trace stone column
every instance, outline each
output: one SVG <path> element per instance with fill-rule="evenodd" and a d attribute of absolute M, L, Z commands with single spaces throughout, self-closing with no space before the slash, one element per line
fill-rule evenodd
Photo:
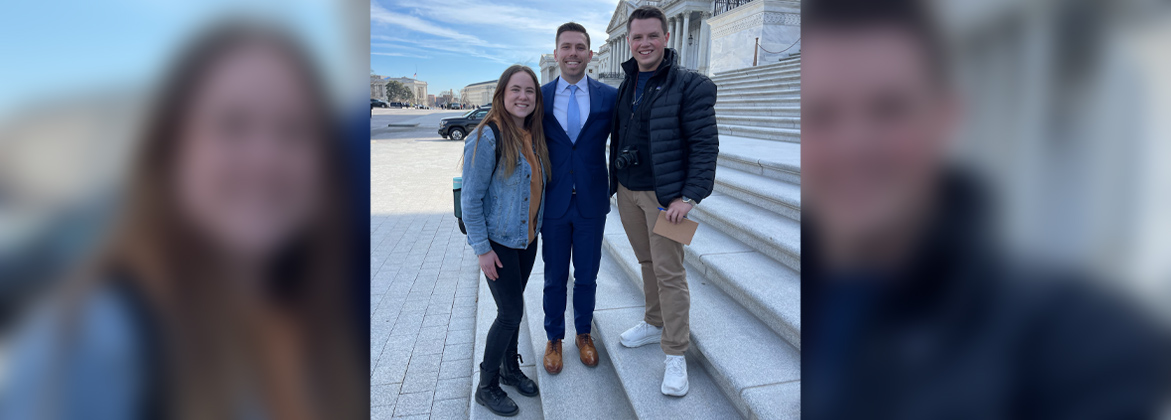
<path fill-rule="evenodd" d="M 666 42 L 666 48 L 674 48 L 674 39 L 676 39 L 676 36 L 674 36 L 674 18 L 670 19 L 667 19 L 666 24 L 666 30 L 671 33 L 671 39 Z"/>
<path fill-rule="evenodd" d="M 690 50 L 690 46 L 687 42 L 687 37 L 690 30 L 690 18 L 691 12 L 684 12 L 683 30 L 680 37 L 680 42 L 682 46 L 681 63 L 685 68 L 693 68 L 693 66 L 689 64 L 689 58 L 688 54 Z"/>
<path fill-rule="evenodd" d="M 608 41 L 606 44 L 608 53 L 607 54 L 606 62 L 603 71 L 608 73 L 613 71 L 610 69 L 612 68 L 613 56 L 613 50 L 612 45 L 611 47 Z"/>
<path fill-rule="evenodd" d="M 668 20 L 668 30 L 670 34 L 670 38 L 666 44 L 665 43 L 665 48 L 674 48 L 675 36 L 675 20 L 672 18 Z"/>
<path fill-rule="evenodd" d="M 614 72 L 619 72 L 620 67 L 622 62 L 620 44 L 620 40 L 616 39 L 613 43 L 612 50 L 613 51 L 612 56 L 613 57 L 612 70 Z"/>
<path fill-rule="evenodd" d="M 616 39 L 611 42 L 611 59 L 610 72 L 617 72 L 619 65 L 619 58 L 618 43 Z"/>
<path fill-rule="evenodd" d="M 669 43 L 667 47 L 669 48 L 678 49 L 677 40 L 677 34 L 679 22 L 679 18 L 671 18 L 668 23 L 668 28 L 671 32 L 670 34 L 671 38 Z"/>
<path fill-rule="evenodd" d="M 620 57 L 622 57 L 620 61 L 625 61 L 629 52 L 628 46 L 628 42 L 624 35 L 620 42 L 621 42 L 620 47 L 621 52 Z"/>
<path fill-rule="evenodd" d="M 618 51 L 616 55 L 617 59 L 615 66 L 615 71 L 621 72 L 622 63 L 626 60 L 625 37 L 623 36 L 618 39 L 617 44 L 617 49 Z"/>
<path fill-rule="evenodd" d="M 614 40 L 610 47 L 610 57 L 615 59 L 610 61 L 610 73 L 618 73 L 618 67 L 622 67 L 622 58 L 621 51 L 618 50 L 618 40 Z"/>
<path fill-rule="evenodd" d="M 699 54 L 697 68 L 702 74 L 707 74 L 708 66 L 708 58 L 710 45 L 710 26 L 707 21 L 707 12 L 701 14 L 699 44 Z"/>
<path fill-rule="evenodd" d="M 622 63 L 621 54 L 620 43 L 620 39 L 615 39 L 613 43 L 612 50 L 613 51 L 612 55 L 613 59 L 612 68 L 612 72 L 619 72 Z"/>
<path fill-rule="evenodd" d="M 614 64 L 614 71 L 619 71 L 617 70 L 620 66 L 622 61 L 621 56 L 621 39 L 619 38 L 614 40 L 613 50 Z"/>
<path fill-rule="evenodd" d="M 621 63 L 626 60 L 625 38 L 624 36 L 617 39 L 617 47 L 618 53 L 615 55 L 618 59 L 616 63 L 616 69 L 621 68 Z"/>
<path fill-rule="evenodd" d="M 624 60 L 622 51 L 623 38 L 619 37 L 615 42 L 615 52 L 614 56 L 616 60 L 615 61 L 615 71 L 620 71 L 618 70 L 621 66 L 621 64 Z"/>
<path fill-rule="evenodd" d="M 670 47 L 674 49 L 678 52 L 679 48 L 679 35 L 681 23 L 681 20 L 677 17 L 670 28 L 672 32 L 671 35 L 672 40 Z"/>

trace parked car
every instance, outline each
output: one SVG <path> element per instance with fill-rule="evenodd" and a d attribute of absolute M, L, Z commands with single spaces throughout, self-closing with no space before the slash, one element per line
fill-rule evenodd
<path fill-rule="evenodd" d="M 389 106 L 390 105 L 386 102 L 378 99 L 375 99 L 371 98 L 370 103 L 371 108 L 377 107 L 382 108 L 388 108 Z"/>
<path fill-rule="evenodd" d="M 446 139 L 461 140 L 481 122 L 489 111 L 489 106 L 483 108 L 469 111 L 461 116 L 444 118 L 439 122 L 438 134 Z"/>

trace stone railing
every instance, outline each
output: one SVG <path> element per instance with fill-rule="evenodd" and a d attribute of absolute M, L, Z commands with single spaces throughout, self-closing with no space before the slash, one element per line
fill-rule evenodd
<path fill-rule="evenodd" d="M 712 15 L 714 16 L 731 10 L 735 8 L 753 1 L 754 0 L 715 0 Z"/>

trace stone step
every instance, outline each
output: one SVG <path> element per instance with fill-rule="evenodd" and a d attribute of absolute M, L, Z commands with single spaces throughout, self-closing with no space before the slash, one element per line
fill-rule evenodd
<path fill-rule="evenodd" d="M 725 86 L 733 86 L 740 84 L 758 82 L 765 82 L 775 84 L 790 84 L 799 86 L 800 82 L 800 72 L 798 68 L 797 70 L 781 72 L 777 71 L 771 72 L 757 73 L 713 78 L 712 81 L 722 88 Z"/>
<path fill-rule="evenodd" d="M 542 359 L 547 341 L 544 331 L 543 300 L 544 269 L 539 256 L 524 294 L 526 311 L 524 328 L 528 331 L 529 342 L 521 340 L 518 346 L 531 348 L 537 376 L 531 377 L 537 382 L 541 392 L 541 405 L 545 419 L 581 419 L 585 420 L 597 418 L 597 412 L 586 407 L 605 407 L 606 417 L 614 419 L 636 419 L 635 414 L 624 392 L 610 357 L 610 350 L 595 337 L 595 343 L 599 356 L 599 365 L 591 369 L 580 362 L 578 350 L 574 343 L 575 331 L 573 321 L 573 297 L 572 274 L 567 286 L 566 311 L 566 338 L 563 342 L 563 369 L 557 376 L 544 371 Z M 618 283 L 615 265 L 604 260 L 598 282 L 597 297 L 595 310 L 619 309 L 636 307 L 641 309 L 644 304 L 643 297 L 625 293 L 626 285 Z"/>
<path fill-rule="evenodd" d="M 800 185 L 801 160 L 800 143 L 781 142 L 721 134 L 719 137 L 720 145 L 718 160 L 718 166 L 732 168 L 749 173 Z"/>
<path fill-rule="evenodd" d="M 795 98 L 799 100 L 800 96 L 800 89 L 782 88 L 772 88 L 756 90 L 727 93 L 720 91 L 717 95 L 717 102 L 721 102 L 725 100 L 740 99 L 763 100 L 778 100 Z"/>
<path fill-rule="evenodd" d="M 477 300 L 477 304 L 474 353 L 472 361 L 471 393 L 468 400 L 469 408 L 469 418 L 475 420 L 500 418 L 484 407 L 475 402 L 474 395 L 479 383 L 480 363 L 483 359 L 487 333 L 496 317 L 496 306 L 489 288 L 486 284 L 487 279 L 481 272 Z M 515 401 L 519 408 L 519 413 L 513 418 L 520 419 L 545 419 L 540 396 L 528 397 L 519 394 L 514 387 L 502 386 L 506 393 Z M 530 378 L 536 377 L 537 373 L 534 361 L 539 360 L 533 353 L 531 346 L 519 344 L 518 351 L 524 361 L 521 365 L 522 371 Z M 518 343 L 527 343 L 531 341 L 526 323 L 522 320 L 519 334 Z M 527 310 L 524 318 L 530 316 Z"/>
<path fill-rule="evenodd" d="M 765 127 L 800 129 L 800 116 L 764 116 L 748 115 L 720 114 L 717 110 L 717 122 L 723 124 L 745 125 Z"/>
<path fill-rule="evenodd" d="M 729 98 L 717 99 L 716 107 L 735 107 L 739 108 L 744 107 L 800 107 L 801 103 L 801 98 L 795 95 L 786 97 L 776 98 L 766 100 L 748 99 L 744 99 L 740 98 L 734 99 Z"/>
<path fill-rule="evenodd" d="M 774 86 L 781 85 L 800 87 L 800 73 L 765 73 L 758 74 L 744 75 L 724 78 L 712 79 L 713 82 L 718 86 L 720 91 L 730 88 L 734 88 L 739 86 L 757 84 L 755 83 L 769 84 Z"/>
<path fill-rule="evenodd" d="M 764 419 L 799 418 L 799 391 L 794 393 L 792 384 L 800 384 L 800 352 L 723 292 L 695 266 L 688 264 L 688 284 L 690 299 L 690 328 L 692 345 L 687 354 L 690 385 L 694 394 L 697 381 L 694 365 L 698 362 L 740 414 L 746 417 Z M 624 270 L 632 294 L 641 294 L 641 271 L 624 232 L 608 225 L 604 246 L 607 251 L 605 258 L 612 258 Z M 610 311 L 598 317 L 604 340 L 615 343 L 623 330 L 642 319 L 643 308 L 634 308 L 618 311 Z M 650 353 L 642 370 L 650 370 L 651 365 L 661 377 L 663 352 L 656 346 L 649 345 L 635 349 L 618 348 L 616 357 L 621 360 L 626 353 Z M 696 411 L 688 413 L 680 418 L 727 418 L 716 413 Z M 617 323 L 620 327 L 610 331 L 602 324 Z M 653 378 L 651 385 L 657 387 L 659 378 Z M 766 399 L 780 394 L 782 399 Z M 654 418 L 668 418 L 673 416 L 658 415 Z M 657 367 L 653 362 L 659 358 Z"/>
<path fill-rule="evenodd" d="M 734 197 L 742 201 L 755 205 L 793 220 L 800 221 L 801 203 L 801 193 L 799 185 L 749 173 L 728 167 L 719 167 L 715 179 L 715 191 Z"/>
<path fill-rule="evenodd" d="M 729 81 L 717 81 L 718 92 L 723 93 L 738 90 L 755 90 L 773 87 L 777 87 L 793 89 L 800 89 L 800 77 L 785 79 L 775 76 L 767 78 L 757 78 Z"/>
<path fill-rule="evenodd" d="M 691 245 L 685 246 L 685 261 L 697 269 L 705 278 L 710 279 L 726 294 L 730 296 L 774 332 L 800 351 L 800 274 L 706 224 L 700 224 Z M 607 232 L 616 232 L 623 229 L 619 220 L 607 220 Z M 616 200 L 611 199 L 612 212 L 617 212 Z"/>
<path fill-rule="evenodd" d="M 800 106 L 777 106 L 767 103 L 759 103 L 754 106 L 729 106 L 718 103 L 715 107 L 717 118 L 721 115 L 752 116 L 783 116 L 800 117 Z"/>
<path fill-rule="evenodd" d="M 800 69 L 800 62 L 799 58 L 793 58 L 788 60 L 756 66 L 714 73 L 711 78 L 720 78 L 748 74 L 753 74 L 765 72 L 780 71 L 791 71 Z"/>
<path fill-rule="evenodd" d="M 702 224 L 706 223 L 715 229 L 733 237 L 765 255 L 799 272 L 800 268 L 800 223 L 792 219 L 786 218 L 757 206 L 743 202 L 733 197 L 717 192 L 705 199 L 690 212 L 688 217 Z"/>
<path fill-rule="evenodd" d="M 779 128 L 759 126 L 718 123 L 717 128 L 720 136 L 729 135 L 753 138 L 765 140 L 796 143 L 800 143 L 800 128 Z"/>
<path fill-rule="evenodd" d="M 722 291 L 744 307 L 780 337 L 799 350 L 801 346 L 800 274 L 715 229 L 704 225 L 693 239 L 692 245 L 685 248 L 688 262 L 701 271 L 704 277 L 712 280 Z"/>
<path fill-rule="evenodd" d="M 663 395 L 660 390 L 664 369 L 665 355 L 657 345 L 649 345 L 634 349 L 622 347 L 619 343 L 620 334 L 643 319 L 644 308 L 628 308 L 615 310 L 595 311 L 595 324 L 599 330 L 596 338 L 617 353 L 611 355 L 623 389 L 638 419 L 699 418 L 722 419 L 739 419 L 744 417 L 724 394 L 722 389 L 705 369 L 695 352 L 689 352 L 687 359 L 689 386 L 688 394 L 683 397 L 672 397 Z"/>

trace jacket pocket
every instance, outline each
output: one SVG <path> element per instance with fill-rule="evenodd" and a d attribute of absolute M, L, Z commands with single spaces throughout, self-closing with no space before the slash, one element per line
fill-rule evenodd
<path fill-rule="evenodd" d="M 502 166 L 498 168 L 498 172 L 502 178 L 501 183 L 507 190 L 503 195 L 509 195 L 513 194 L 517 187 L 521 184 L 521 180 L 524 178 L 523 169 L 520 163 L 517 163 L 511 174 L 504 174 L 505 168 Z"/>

